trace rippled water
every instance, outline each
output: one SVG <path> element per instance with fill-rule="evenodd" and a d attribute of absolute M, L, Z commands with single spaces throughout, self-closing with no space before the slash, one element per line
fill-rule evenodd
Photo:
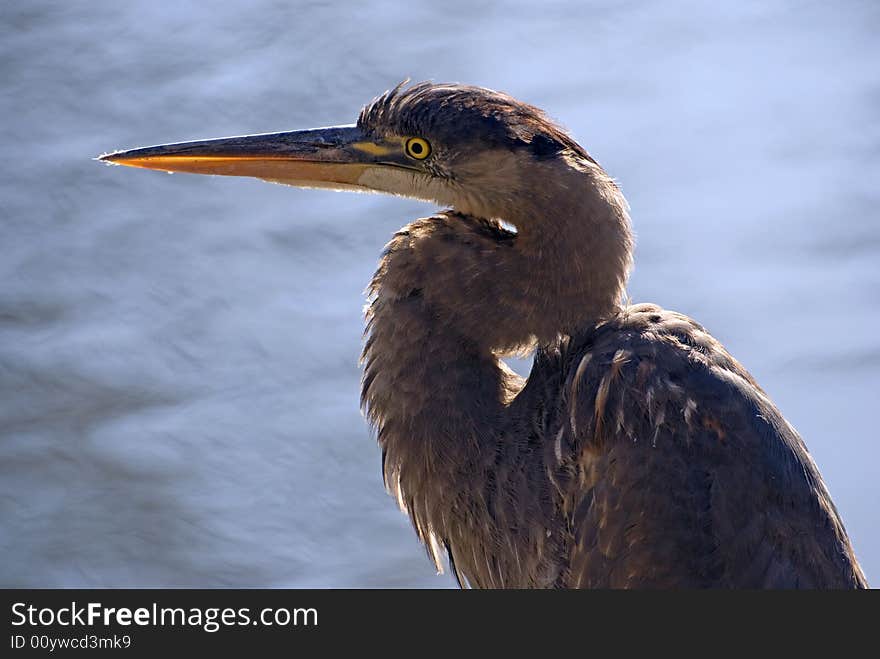
<path fill-rule="evenodd" d="M 361 104 L 403 78 L 454 80 L 500 88 L 549 110 L 619 179 L 630 201 L 639 242 L 630 295 L 690 314 L 707 326 L 754 374 L 804 436 L 827 481 L 869 578 L 880 574 L 876 420 L 880 344 L 878 182 L 880 178 L 880 5 L 873 2 L 509 3 L 469 2 L 338 5 L 326 3 L 238 2 L 205 3 L 19 2 L 0 7 L 0 117 L 0 548 L 0 584 L 10 586 L 450 586 L 449 577 L 437 577 L 381 483 L 378 451 L 358 411 L 362 292 L 384 243 L 397 227 L 431 207 L 399 199 L 290 189 L 254 181 L 164 174 L 105 167 L 89 159 L 107 150 L 170 141 L 352 122 Z"/>

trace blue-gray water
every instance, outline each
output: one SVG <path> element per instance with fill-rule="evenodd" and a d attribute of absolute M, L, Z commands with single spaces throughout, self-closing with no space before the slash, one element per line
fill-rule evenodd
<path fill-rule="evenodd" d="M 880 4 L 873 2 L 519 2 L 373 3 L 5 2 L 0 10 L 0 471 L 0 584 L 8 586 L 449 586 L 449 577 L 436 577 L 403 516 L 382 489 L 377 449 L 358 411 L 362 293 L 385 241 L 403 222 L 430 211 L 430 206 L 394 198 L 299 190 L 249 180 L 164 174 L 108 167 L 89 159 L 108 150 L 179 140 L 352 122 L 363 102 L 404 78 L 460 81 L 499 88 L 551 111 L 618 180 L 630 201 L 639 243 L 630 296 L 688 313 L 704 324 L 749 368 L 805 438 L 827 482 L 870 580 L 880 575 L 880 485 L 876 428 L 880 358 L 880 187 Z"/>

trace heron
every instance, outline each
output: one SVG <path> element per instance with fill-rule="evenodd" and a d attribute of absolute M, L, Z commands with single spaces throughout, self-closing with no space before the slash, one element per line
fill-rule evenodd
<path fill-rule="evenodd" d="M 747 370 L 702 326 L 685 315 L 625 298 L 634 245 L 628 206 L 618 185 L 574 138 L 539 108 L 497 91 L 468 85 L 424 83 L 398 85 L 365 105 L 355 124 L 168 144 L 105 154 L 104 162 L 171 172 L 253 177 L 295 186 L 386 193 L 432 202 L 444 209 L 406 225 L 387 244 L 368 288 L 361 396 L 363 410 L 381 448 L 383 479 L 440 572 L 446 563 L 462 588 L 865 588 L 867 584 L 837 509 L 803 440 Z M 533 366 L 525 379 L 506 366 L 505 356 L 533 354 Z"/>

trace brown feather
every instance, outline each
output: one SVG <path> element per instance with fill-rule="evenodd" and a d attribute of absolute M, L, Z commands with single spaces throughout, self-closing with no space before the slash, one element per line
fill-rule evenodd
<path fill-rule="evenodd" d="M 750 375 L 703 328 L 685 316 L 650 305 L 623 306 L 620 302 L 631 261 L 632 241 L 626 204 L 617 187 L 588 154 L 539 110 L 491 90 L 427 83 L 390 92 L 363 110 L 358 124 L 375 134 L 419 135 L 431 140 L 438 155 L 432 171 L 458 194 L 454 209 L 414 222 L 392 237 L 371 284 L 364 354 L 363 404 L 383 450 L 385 478 L 434 559 L 442 546 L 460 584 L 478 587 L 610 587 L 614 588 L 781 587 L 852 588 L 866 585 L 843 526 L 816 467 L 801 440 Z M 533 370 L 525 383 L 500 364 L 498 356 L 537 347 Z M 499 218 L 516 227 L 515 234 L 500 225 Z"/>

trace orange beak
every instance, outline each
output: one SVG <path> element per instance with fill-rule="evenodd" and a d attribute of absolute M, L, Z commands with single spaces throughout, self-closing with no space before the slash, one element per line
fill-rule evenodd
<path fill-rule="evenodd" d="M 303 187 L 317 187 L 337 189 L 369 190 L 374 189 L 360 181 L 369 168 L 405 167 L 399 143 L 371 141 L 355 125 L 253 135 L 160 145 L 101 155 L 99 160 L 114 164 L 172 172 L 251 177 Z"/>

